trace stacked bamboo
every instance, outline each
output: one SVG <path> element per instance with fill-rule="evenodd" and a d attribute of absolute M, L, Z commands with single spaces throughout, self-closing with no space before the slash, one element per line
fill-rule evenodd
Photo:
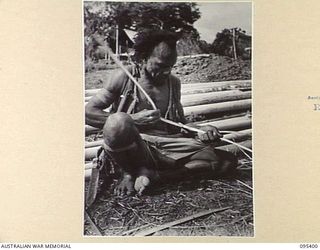
<path fill-rule="evenodd" d="M 103 140 L 99 140 L 89 143 L 88 142 L 85 146 L 85 159 L 86 161 L 90 161 L 95 157 L 98 150 L 102 144 Z M 242 141 L 249 139 L 251 139 L 251 135 L 252 133 L 251 129 L 245 129 L 247 130 L 235 131 L 237 132 L 227 134 L 224 138 L 237 142 Z M 226 144 L 225 142 L 221 141 L 217 146 L 218 148 L 221 147 L 225 146 Z M 215 123 L 213 122 L 209 125 L 214 125 L 215 127 Z"/>
<path fill-rule="evenodd" d="M 187 119 L 195 117 L 217 114 L 225 112 L 239 112 L 251 109 L 251 91 L 241 91 L 245 88 L 247 90 L 251 88 L 251 80 L 245 80 L 243 81 L 212 82 L 203 83 L 183 84 L 181 90 L 182 93 L 181 102 L 184 108 L 184 112 Z M 86 135 L 93 134 L 99 132 L 99 130 L 88 125 L 85 126 Z M 98 89 L 93 89 L 85 91 L 87 101 L 100 90 Z"/>
<path fill-rule="evenodd" d="M 230 81 L 212 82 L 198 83 L 182 84 L 181 87 L 181 93 L 182 95 L 187 94 L 204 93 L 216 91 L 221 91 L 233 89 L 236 89 L 251 88 L 251 80 L 239 80 L 235 81 Z M 90 98 L 98 93 L 100 89 L 89 89 L 85 91 L 85 96 L 87 102 Z"/>
<path fill-rule="evenodd" d="M 185 117 L 205 117 L 213 114 L 236 113 L 241 113 L 238 115 L 224 118 L 224 119 L 206 120 L 199 122 L 195 123 L 200 126 L 211 125 L 216 127 L 222 131 L 234 131 L 224 136 L 227 139 L 237 142 L 242 145 L 251 148 L 251 116 L 242 113 L 251 110 L 251 80 L 244 80 L 242 81 L 210 82 L 202 83 L 183 84 L 181 88 L 181 102 L 184 108 Z M 102 140 L 91 142 L 87 142 L 85 145 L 86 177 L 90 176 L 91 166 L 90 162 L 95 156 L 97 151 L 102 144 Z M 231 144 L 227 145 L 221 142 L 217 147 L 218 148 L 236 153 L 240 150 L 238 147 Z M 85 91 L 85 102 L 89 101 L 100 89 L 93 89 Z M 87 125 L 85 126 L 86 135 L 97 134 L 100 130 Z"/>

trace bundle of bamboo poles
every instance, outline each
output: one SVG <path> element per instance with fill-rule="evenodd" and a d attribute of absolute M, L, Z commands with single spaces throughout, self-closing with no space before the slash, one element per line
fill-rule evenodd
<path fill-rule="evenodd" d="M 88 161 L 92 160 L 95 157 L 98 150 L 102 144 L 103 140 L 98 140 L 90 143 L 86 143 L 85 148 L 85 160 Z M 252 133 L 251 129 L 244 129 L 246 130 L 236 131 L 237 132 L 227 134 L 224 138 L 237 142 L 242 141 L 249 139 L 251 139 L 251 135 Z M 218 146 L 216 147 L 221 147 L 227 145 L 227 143 L 222 141 L 216 145 Z M 215 123 L 210 123 L 213 124 Z"/>
<path fill-rule="evenodd" d="M 212 82 L 198 83 L 194 83 L 182 84 L 181 87 L 181 93 L 182 95 L 187 94 L 204 93 L 216 91 L 220 91 L 236 89 L 244 89 L 251 88 L 251 80 L 237 80 L 235 81 L 230 81 Z M 97 94 L 100 89 L 89 89 L 85 91 L 85 101 L 87 101 L 93 96 Z"/>
<path fill-rule="evenodd" d="M 241 81 L 210 82 L 204 83 L 182 84 L 181 91 L 182 96 L 181 101 L 184 108 L 184 113 L 187 118 L 192 116 L 199 117 L 205 117 L 209 115 L 220 113 L 226 113 L 230 112 L 235 113 L 241 113 L 241 115 L 231 116 L 223 119 L 205 120 L 195 123 L 199 126 L 210 125 L 214 126 L 223 131 L 227 130 L 231 132 L 223 137 L 251 149 L 251 116 L 242 113 L 251 109 L 251 80 L 245 80 Z M 97 151 L 102 144 L 102 140 L 91 142 L 86 142 L 85 147 L 86 177 L 89 177 L 91 172 L 91 161 L 96 155 Z M 238 146 L 231 144 L 226 144 L 224 141 L 217 145 L 217 148 L 235 153 L 243 152 Z M 93 89 L 85 91 L 85 102 L 89 101 L 100 89 Z M 102 130 L 86 125 L 85 129 L 86 135 L 95 134 Z"/>
<path fill-rule="evenodd" d="M 196 117 L 209 115 L 226 112 L 239 112 L 251 109 L 251 91 L 243 91 L 240 89 L 244 88 L 249 89 L 251 85 L 251 80 L 245 80 L 243 81 L 212 82 L 206 83 L 182 84 L 182 93 L 181 102 L 184 108 L 184 112 L 187 119 L 192 119 L 192 117 Z M 85 129 L 87 135 L 93 134 L 99 132 L 100 130 L 87 125 Z M 98 89 L 86 90 L 86 98 L 90 98 L 100 90 Z"/>

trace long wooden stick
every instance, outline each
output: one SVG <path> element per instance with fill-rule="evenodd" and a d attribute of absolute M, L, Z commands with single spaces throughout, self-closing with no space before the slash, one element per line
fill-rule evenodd
<path fill-rule="evenodd" d="M 149 95 L 132 75 L 124 66 L 113 53 L 113 52 L 108 45 L 105 45 L 105 47 L 110 56 L 115 62 L 127 75 L 133 82 L 141 91 L 145 96 L 146 98 L 153 108 L 153 109 L 157 110 L 157 108 L 155 104 Z M 190 127 L 181 123 L 177 123 L 167 119 L 160 117 L 160 120 L 171 125 L 186 129 L 190 131 L 192 131 L 200 133 L 205 133 L 205 131 L 195 128 Z M 241 145 L 233 142 L 227 139 L 221 138 L 221 140 L 237 146 L 252 153 L 252 150 Z"/>
<path fill-rule="evenodd" d="M 231 208 L 231 206 L 227 207 L 217 209 L 213 209 L 208 211 L 202 212 L 188 216 L 184 218 L 180 219 L 154 227 L 149 229 L 143 230 L 135 234 L 135 236 L 147 236 L 155 233 L 156 232 L 169 228 L 173 226 L 187 222 L 198 218 L 203 217 L 210 214 L 224 211 Z"/>
<path fill-rule="evenodd" d="M 251 127 L 251 118 L 245 115 L 246 116 L 241 116 L 235 117 L 218 120 L 210 121 L 201 121 L 193 123 L 191 124 L 194 124 L 201 127 L 201 126 L 210 125 L 217 127 L 221 133 L 226 134 L 231 133 L 235 133 L 235 131 L 226 132 L 225 130 L 237 130 Z M 85 125 L 85 132 L 86 136 L 91 134 L 95 134 L 102 131 L 103 130 L 87 125 Z"/>
<path fill-rule="evenodd" d="M 245 130 L 230 132 L 232 131 L 228 131 L 228 133 L 225 133 L 225 131 L 220 131 L 220 133 L 226 134 L 225 137 L 227 139 L 235 141 L 240 141 L 239 139 L 245 138 L 243 139 L 245 139 L 251 136 L 252 132 L 252 130 L 250 129 L 245 129 Z M 99 139 L 101 140 L 98 140 L 90 142 L 86 142 L 85 144 L 85 148 L 87 149 L 89 148 L 101 146 L 103 143 L 103 139 Z"/>

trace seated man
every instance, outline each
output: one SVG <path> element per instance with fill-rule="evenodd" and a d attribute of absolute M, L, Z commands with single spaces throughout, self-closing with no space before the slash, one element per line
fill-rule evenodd
<path fill-rule="evenodd" d="M 131 194 L 137 192 L 141 194 L 152 182 L 158 179 L 166 180 L 172 178 L 201 173 L 225 174 L 236 168 L 237 158 L 231 153 L 215 149 L 212 144 L 222 137 L 218 129 L 212 126 L 200 127 L 206 131 L 195 136 L 189 133 L 183 133 L 178 129 L 161 121 L 160 116 L 181 123 L 186 123 L 180 99 L 181 93 L 181 82 L 171 74 L 171 70 L 177 59 L 176 43 L 178 38 L 174 33 L 163 31 L 155 31 L 147 30 L 139 33 L 135 40 L 135 65 L 127 68 L 154 102 L 159 110 L 153 110 L 146 98 L 124 72 L 120 69 L 114 72 L 100 92 L 90 100 L 86 107 L 86 123 L 97 128 L 103 128 L 104 151 L 121 170 L 122 174 L 121 180 L 115 191 L 116 195 Z M 112 104 L 111 112 L 103 111 Z"/>

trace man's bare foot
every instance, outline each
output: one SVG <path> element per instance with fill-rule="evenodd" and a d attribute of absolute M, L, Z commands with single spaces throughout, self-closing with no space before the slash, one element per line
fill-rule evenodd
<path fill-rule="evenodd" d="M 141 195 L 150 184 L 156 180 L 159 179 L 158 173 L 154 170 L 149 169 L 145 168 L 141 168 L 139 172 L 138 176 L 135 181 L 134 188 L 136 192 L 140 195 Z"/>
<path fill-rule="evenodd" d="M 137 176 L 134 186 L 134 188 L 139 195 L 141 195 L 147 187 L 148 186 L 150 185 L 150 179 L 146 176 L 139 176 L 138 178 Z"/>
<path fill-rule="evenodd" d="M 120 182 L 115 188 L 114 190 L 114 194 L 118 196 L 129 195 L 133 194 L 134 190 L 134 184 L 133 177 L 131 175 L 125 174 Z"/>

